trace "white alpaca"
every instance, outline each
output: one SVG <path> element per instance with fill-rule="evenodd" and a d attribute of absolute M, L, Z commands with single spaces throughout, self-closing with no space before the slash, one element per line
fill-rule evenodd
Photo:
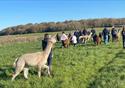
<path fill-rule="evenodd" d="M 17 59 L 16 60 L 14 63 L 15 68 L 15 72 L 12 78 L 13 81 L 18 74 L 19 76 L 19 74 L 23 69 L 24 71 L 24 76 L 27 80 L 28 78 L 28 66 L 37 66 L 38 68 L 38 76 L 41 77 L 41 69 L 43 68 L 47 68 L 48 75 L 50 76 L 49 67 L 46 65 L 49 53 L 50 53 L 51 49 L 52 48 L 54 43 L 56 43 L 56 40 L 54 35 L 53 37 L 48 40 L 48 44 L 45 50 L 41 52 L 31 53 L 22 55 L 22 56 Z"/>
<path fill-rule="evenodd" d="M 84 42 L 85 43 L 91 39 L 92 32 L 88 35 L 84 35 L 79 37 L 80 40 L 81 38 L 83 43 Z"/>
<path fill-rule="evenodd" d="M 123 30 L 119 30 L 117 34 L 116 33 L 117 39 L 117 41 L 120 41 L 121 31 Z"/>

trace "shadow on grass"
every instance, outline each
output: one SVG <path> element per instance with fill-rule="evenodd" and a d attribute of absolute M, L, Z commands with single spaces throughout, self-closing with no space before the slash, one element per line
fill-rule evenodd
<path fill-rule="evenodd" d="M 4 88 L 5 86 L 4 85 L 0 83 L 0 88 Z"/>
<path fill-rule="evenodd" d="M 15 69 L 10 65 L 3 66 L 0 68 L 0 80 L 11 80 L 13 74 Z M 20 76 L 20 73 L 19 76 L 17 76 L 18 79 L 22 78 L 23 75 L 21 74 L 21 76 Z M 21 72 L 22 73 L 22 72 Z"/>
<path fill-rule="evenodd" d="M 11 79 L 13 72 L 14 72 L 14 68 L 10 65 L 8 65 L 0 67 L 0 79 L 2 80 L 6 80 Z"/>
<path fill-rule="evenodd" d="M 122 49 L 120 52 L 116 54 L 115 58 L 125 59 L 125 53 Z"/>
<path fill-rule="evenodd" d="M 8 65 L 0 67 L 0 80 L 11 80 L 13 74 L 15 70 L 11 65 Z M 38 73 L 37 68 L 31 67 L 29 67 L 29 75 L 27 76 L 34 76 L 32 75 L 38 76 Z M 25 79 L 23 75 L 23 70 L 16 78 L 16 80 L 23 79 Z M 42 69 L 41 76 L 49 76 L 47 74 L 47 70 L 46 69 Z M 54 77 L 53 71 L 51 76 Z M 1 88 L 1 84 L 0 83 L 0 88 Z"/>
<path fill-rule="evenodd" d="M 107 63 L 101 68 L 99 69 L 97 73 L 99 73 L 93 78 L 95 79 L 91 82 L 89 84 L 88 88 L 96 88 L 97 84 L 99 85 L 101 84 L 98 84 L 98 80 L 102 79 L 101 78 L 98 74 L 105 72 L 108 74 L 113 73 L 114 73 L 114 74 L 116 78 L 118 71 L 120 73 L 121 71 L 122 73 L 125 67 L 125 65 L 120 66 L 116 65 L 112 65 L 115 61 L 115 59 L 125 59 L 124 56 L 125 58 L 125 54 L 124 50 L 120 50 L 119 52 L 115 54 L 115 57 L 114 57 Z M 119 76 L 121 80 L 125 79 L 124 75 L 120 76 L 122 77 Z M 104 81 L 104 80 L 103 79 L 103 81 Z"/>
<path fill-rule="evenodd" d="M 107 63 L 104 67 L 113 63 L 116 58 L 125 59 L 125 51 L 124 53 L 122 49 L 120 52 L 116 53 L 115 57 L 113 58 L 112 59 L 112 60 Z M 99 73 L 100 72 L 105 68 L 101 67 L 103 68 L 99 69 Z"/>

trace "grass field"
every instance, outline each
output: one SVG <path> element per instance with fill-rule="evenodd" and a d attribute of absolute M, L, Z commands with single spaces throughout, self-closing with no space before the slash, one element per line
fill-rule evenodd
<path fill-rule="evenodd" d="M 53 65 L 52 63 L 53 68 L 53 72 L 54 76 L 53 77 L 43 76 L 40 78 L 38 78 L 37 71 L 37 69 L 33 67 L 30 68 L 29 75 L 29 79 L 25 80 L 22 73 L 17 77 L 15 81 L 11 82 L 11 77 L 13 70 L 12 65 L 15 59 L 16 58 L 25 53 L 27 53 L 41 51 L 41 42 L 39 41 L 35 41 L 31 42 L 27 42 L 17 43 L 2 45 L 0 48 L 0 88 L 125 88 L 125 50 L 122 49 L 122 45 L 121 42 L 117 43 L 111 43 L 108 45 L 104 45 L 104 44 L 97 46 L 96 46 L 92 44 L 94 43 L 90 42 L 86 45 L 77 45 L 76 47 L 70 46 L 68 49 L 60 48 L 60 43 L 56 43 L 54 50 Z"/>

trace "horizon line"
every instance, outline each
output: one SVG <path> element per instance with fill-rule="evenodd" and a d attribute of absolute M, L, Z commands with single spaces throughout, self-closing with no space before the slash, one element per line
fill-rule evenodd
<path fill-rule="evenodd" d="M 17 24 L 11 26 L 3 27 L 5 28 L 0 28 L 0 32 L 1 31 L 7 28 L 12 27 L 18 26 L 21 25 L 25 25 L 30 24 L 30 23 L 34 25 L 35 24 L 45 23 L 49 23 L 54 22 L 55 23 L 69 21 L 77 21 L 84 20 L 88 20 L 101 19 L 125 19 L 125 17 L 102 17 L 98 18 L 94 17 L 96 18 L 88 18 L 74 19 L 70 19 L 64 20 L 52 21 L 48 21 L 34 22 L 29 22 Z"/>

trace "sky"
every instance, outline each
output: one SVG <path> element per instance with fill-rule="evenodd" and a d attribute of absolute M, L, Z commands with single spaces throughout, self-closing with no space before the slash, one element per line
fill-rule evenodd
<path fill-rule="evenodd" d="M 60 21 L 61 22 L 67 20 L 76 20 L 94 18 L 125 18 L 125 0 L 0 0 L 0 30 L 4 29 L 4 28 L 13 26 L 25 24 L 29 23 L 33 23 L 50 22 L 56 22 Z"/>

